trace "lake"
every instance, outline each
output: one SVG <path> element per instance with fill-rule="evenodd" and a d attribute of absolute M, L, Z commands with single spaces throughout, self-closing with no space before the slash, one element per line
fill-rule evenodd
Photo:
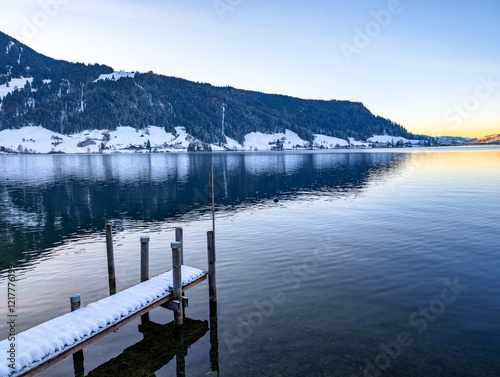
<path fill-rule="evenodd" d="M 84 306 L 109 295 L 104 226 L 110 220 L 114 225 L 115 262 L 118 292 L 140 282 L 140 235 L 150 235 L 150 272 L 152 276 L 170 269 L 175 227 L 184 227 L 184 263 L 206 270 L 206 232 L 212 228 L 208 179 L 212 162 L 215 182 L 218 312 L 217 321 L 208 332 L 209 308 L 206 282 L 188 291 L 189 300 L 187 332 L 194 334 L 185 355 L 165 350 L 173 313 L 160 307 L 149 313 L 161 336 L 154 342 L 138 330 L 139 319 L 84 349 L 86 376 L 176 376 L 184 369 L 187 376 L 500 376 L 500 147 L 452 147 L 372 150 L 235 153 L 76 155 L 0 155 L 0 301 L 6 310 L 8 265 L 15 264 L 18 332 L 70 311 L 69 296 L 79 292 Z M 40 376 L 74 376 L 72 357 L 42 372 Z M 1 315 L 0 339 L 8 337 L 6 314 Z"/>

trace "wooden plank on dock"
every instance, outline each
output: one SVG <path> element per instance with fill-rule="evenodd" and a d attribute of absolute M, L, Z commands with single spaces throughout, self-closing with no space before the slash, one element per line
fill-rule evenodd
<path fill-rule="evenodd" d="M 16 365 L 18 370 L 14 371 L 5 364 L 0 364 L 0 377 L 32 376 L 100 339 L 106 335 L 172 299 L 173 278 L 171 270 L 154 278 L 80 309 L 64 315 L 30 329 L 17 335 L 16 344 L 17 361 Z M 205 271 L 182 265 L 182 280 L 183 290 L 187 290 L 200 283 L 206 279 L 207 275 Z M 6 353 L 10 345 L 6 339 L 0 343 L 0 352 Z"/>

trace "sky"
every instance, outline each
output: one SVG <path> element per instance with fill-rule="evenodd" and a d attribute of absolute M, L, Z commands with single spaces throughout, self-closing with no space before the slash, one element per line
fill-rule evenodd
<path fill-rule="evenodd" d="M 319 0 L 315 1 L 281 0 L 254 1 L 244 0 L 0 0 L 0 30 L 39 52 L 51 57 L 76 62 L 105 64 L 119 70 L 157 73 L 211 84 L 312 99 L 361 101 L 372 113 L 391 119 L 416 134 L 476 137 L 500 133 L 500 0 Z"/>

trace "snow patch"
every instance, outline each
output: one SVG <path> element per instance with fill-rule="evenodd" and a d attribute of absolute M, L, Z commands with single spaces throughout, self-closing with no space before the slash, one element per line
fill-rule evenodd
<path fill-rule="evenodd" d="M 120 71 L 115 71 L 115 72 L 108 74 L 101 74 L 98 79 L 94 80 L 94 82 L 109 80 L 116 81 L 122 78 L 134 78 L 136 73 L 132 73 Z"/>
<path fill-rule="evenodd" d="M 33 78 L 24 78 L 20 77 L 22 78 L 12 78 L 9 82 L 7 87 L 7 84 L 0 85 L 0 98 L 2 101 L 4 97 L 9 93 L 11 93 L 19 89 L 23 89 L 27 81 L 31 84 L 33 80 Z"/>
<path fill-rule="evenodd" d="M 330 149 L 332 148 L 348 146 L 349 144 L 346 140 L 334 137 L 317 134 L 316 134 L 312 136 L 314 136 L 313 146 L 316 148 L 321 148 Z"/>
<path fill-rule="evenodd" d="M 417 144 L 421 142 L 418 140 L 413 140 L 405 138 L 400 136 L 380 135 L 375 135 L 367 140 L 370 142 L 374 143 L 378 142 L 379 143 L 390 143 L 394 142 L 395 145 L 398 141 L 405 143 Z"/>
<path fill-rule="evenodd" d="M 21 56 L 23 52 L 23 48 L 21 46 L 20 48 L 20 53 L 17 60 L 17 63 L 20 64 L 20 62 Z"/>
<path fill-rule="evenodd" d="M 287 149 L 287 150 L 295 148 L 296 146 L 305 147 L 310 143 L 303 140 L 295 133 L 289 130 L 285 130 L 285 133 L 266 134 L 259 132 L 254 132 L 250 133 L 245 136 L 244 147 L 245 150 L 255 151 L 264 150 L 273 150 L 277 146 L 277 142 L 282 143 L 282 149 Z"/>
<path fill-rule="evenodd" d="M 353 138 L 349 137 L 349 142 L 351 146 L 360 147 L 369 147 L 369 144 L 365 142 L 361 141 L 355 140 L 355 138 Z"/>
<path fill-rule="evenodd" d="M 226 145 L 227 149 L 232 150 L 244 150 L 244 147 L 235 140 L 230 138 L 226 136 Z"/>
<path fill-rule="evenodd" d="M 8 45 L 6 47 L 6 54 L 10 54 L 9 53 L 11 49 L 14 45 L 14 42 L 12 41 L 10 41 Z"/>

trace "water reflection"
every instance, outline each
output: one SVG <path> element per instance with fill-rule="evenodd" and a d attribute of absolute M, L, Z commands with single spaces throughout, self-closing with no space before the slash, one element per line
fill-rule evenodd
<path fill-rule="evenodd" d="M 305 194 L 324 195 L 357 195 L 372 180 L 397 171 L 406 161 L 408 154 L 379 153 L 274 153 L 248 154 L 228 153 L 224 154 L 181 154 L 53 156 L 0 156 L 0 208 L 2 215 L 0 219 L 0 271 L 5 270 L 9 263 L 16 263 L 20 266 L 31 264 L 51 248 L 69 237 L 103 230 L 104 222 L 114 219 L 150 222 L 185 216 L 197 217 L 205 211 L 210 200 L 208 181 L 208 172 L 213 161 L 215 170 L 216 201 L 221 209 L 229 211 L 250 207 L 268 199 L 297 199 Z"/>
<path fill-rule="evenodd" d="M 220 372 L 219 359 L 219 352 L 218 329 L 217 302 L 210 301 L 210 346 L 211 344 L 210 353 L 210 366 L 212 371 L 217 372 L 218 377 Z"/>
<path fill-rule="evenodd" d="M 185 363 L 185 358 L 188 354 L 188 349 L 208 332 L 208 322 L 184 318 L 184 324 L 181 329 L 177 328 L 173 322 L 163 325 L 148 321 L 139 325 L 139 330 L 144 336 L 143 340 L 125 349 L 120 355 L 101 365 L 87 374 L 88 377 L 131 376 L 154 376 L 156 372 L 162 368 L 176 357 L 176 363 L 177 377 L 186 376 Z M 83 356 L 81 360 L 75 362 L 75 377 L 82 376 Z"/>

